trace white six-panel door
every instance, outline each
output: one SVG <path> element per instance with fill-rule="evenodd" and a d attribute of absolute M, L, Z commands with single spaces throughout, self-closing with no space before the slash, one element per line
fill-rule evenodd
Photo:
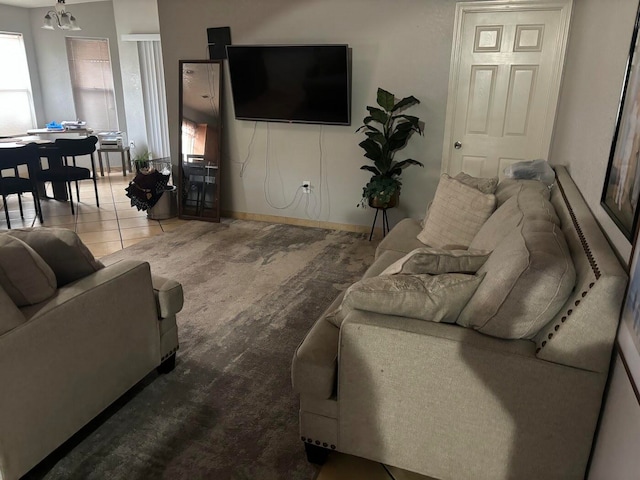
<path fill-rule="evenodd" d="M 564 61 L 572 2 L 566 1 L 461 2 L 457 5 L 448 99 L 442 170 L 452 175 L 462 171 L 475 176 L 502 176 L 503 169 L 516 161 L 548 158 Z"/>

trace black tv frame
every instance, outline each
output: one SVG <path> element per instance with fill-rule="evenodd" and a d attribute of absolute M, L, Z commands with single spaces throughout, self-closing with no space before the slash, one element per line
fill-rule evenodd
<path fill-rule="evenodd" d="M 228 50 L 238 47 L 264 48 L 269 47 L 344 47 L 346 51 L 346 58 L 347 64 L 346 68 L 347 82 L 347 122 L 338 122 L 307 120 L 253 117 L 237 116 L 235 96 L 233 94 L 233 76 L 229 62 L 229 75 L 232 91 L 231 97 L 234 109 L 234 115 L 237 120 L 285 123 L 327 125 L 346 126 L 351 126 L 352 94 L 352 49 L 346 44 L 234 44 L 226 46 L 227 54 L 227 59 L 229 59 Z"/>

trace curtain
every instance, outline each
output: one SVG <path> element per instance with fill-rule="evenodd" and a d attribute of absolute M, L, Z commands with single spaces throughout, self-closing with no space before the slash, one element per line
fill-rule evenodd
<path fill-rule="evenodd" d="M 143 98 L 148 146 L 148 150 L 152 153 L 153 158 L 161 158 L 170 156 L 168 133 L 168 119 L 162 58 L 160 41 L 137 41 L 139 55 Z"/>

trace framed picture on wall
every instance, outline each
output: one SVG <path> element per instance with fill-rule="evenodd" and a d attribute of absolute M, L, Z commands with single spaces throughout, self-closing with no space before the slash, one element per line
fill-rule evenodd
<path fill-rule="evenodd" d="M 618 333 L 618 344 L 623 357 L 624 362 L 635 385 L 640 387 L 640 264 L 639 260 L 640 252 L 640 245 L 638 245 L 638 235 L 636 232 L 635 243 L 629 273 L 630 280 L 628 289 L 624 303 L 622 312 L 620 329 Z"/>
<path fill-rule="evenodd" d="M 638 220 L 638 201 L 640 197 L 640 167 L 639 163 L 640 149 L 640 56 L 638 52 L 638 35 L 640 12 L 640 7 L 636 18 L 617 117 L 616 127 L 610 153 L 609 161 L 601 201 L 603 207 L 628 239 L 632 241 Z"/>

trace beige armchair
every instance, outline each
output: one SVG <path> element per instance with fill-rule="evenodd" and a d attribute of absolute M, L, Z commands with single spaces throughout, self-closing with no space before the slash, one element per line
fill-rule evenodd
<path fill-rule="evenodd" d="M 38 228 L 0 232 L 0 382 L 5 393 L 0 396 L 0 478 L 7 480 L 18 479 L 155 368 L 164 373 L 173 369 L 178 346 L 176 316 L 182 307 L 182 289 L 180 283 L 151 275 L 149 264 L 141 261 L 121 261 L 107 267 L 96 261 L 74 232 L 63 229 Z"/>

